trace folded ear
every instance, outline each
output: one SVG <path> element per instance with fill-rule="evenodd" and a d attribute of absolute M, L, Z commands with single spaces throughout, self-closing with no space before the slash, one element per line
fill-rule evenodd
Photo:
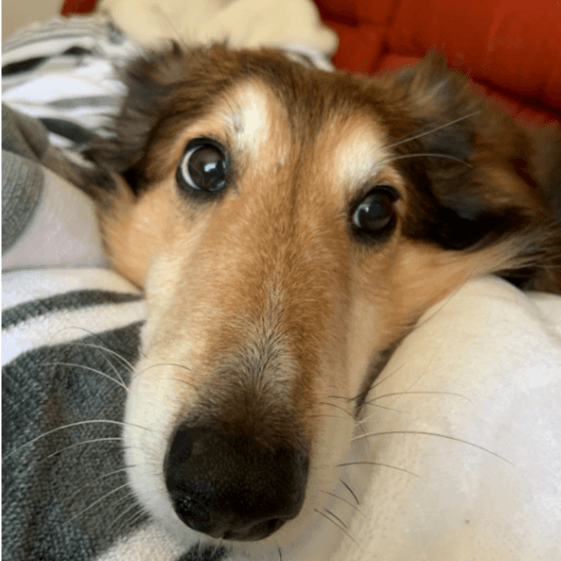
<path fill-rule="evenodd" d="M 561 124 L 553 124 L 546 127 L 529 131 L 533 149 L 532 162 L 532 166 L 536 171 L 536 180 L 542 191 L 547 206 L 551 209 L 555 216 L 557 224 L 561 225 Z"/>
<path fill-rule="evenodd" d="M 547 127 L 540 129 L 529 130 L 531 153 L 528 166 L 521 172 L 526 173 L 531 169 L 535 178 L 535 188 L 549 213 L 547 220 L 551 223 L 551 234 L 545 241 L 544 246 L 549 249 L 545 251 L 541 262 L 529 284 L 530 288 L 541 291 L 561 293 L 561 125 L 553 124 Z"/>
<path fill-rule="evenodd" d="M 411 181 L 414 212 L 406 226 L 405 234 L 413 238 L 435 243 L 448 250 L 473 251 L 505 242 L 516 249 L 509 267 L 500 272 L 518 285 L 561 293 L 561 135 L 559 126 L 547 130 L 532 130 L 518 123 L 503 111 L 476 94 L 469 79 L 457 72 L 448 69 L 443 56 L 433 52 L 421 64 L 401 71 L 390 78 L 400 101 L 399 110 L 407 115 L 392 145 L 397 155 L 394 161 Z"/>
<path fill-rule="evenodd" d="M 95 140 L 85 155 L 98 165 L 109 171 L 126 176 L 134 191 L 137 186 L 137 180 L 135 166 L 143 157 L 150 133 L 154 127 L 160 107 L 178 76 L 185 73 L 185 55 L 176 44 L 171 44 L 167 50 L 147 54 L 133 61 L 124 69 L 121 77 L 126 89 L 119 115 L 115 118 L 106 135 Z"/>

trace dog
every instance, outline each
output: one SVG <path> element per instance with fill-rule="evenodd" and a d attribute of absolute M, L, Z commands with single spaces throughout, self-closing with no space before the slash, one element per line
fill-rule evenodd
<path fill-rule="evenodd" d="M 114 268 L 145 291 L 148 312 L 140 358 L 127 399 L 124 435 L 130 485 L 148 512 L 177 534 L 194 531 L 211 544 L 225 540 L 281 544 L 292 542 L 315 515 L 321 489 L 331 488 L 338 477 L 333 467 L 343 460 L 369 391 L 390 357 L 424 312 L 471 279 L 494 272 L 522 288 L 561 294 L 561 128 L 527 129 L 475 93 L 469 79 L 448 68 L 443 57 L 435 52 L 417 66 L 370 78 L 313 69 L 271 49 L 233 51 L 222 45 L 187 48 L 175 44 L 133 62 L 126 72 L 127 94 L 109 137 L 96 141 L 86 156 L 113 179 L 86 189 L 96 204 L 105 247 Z M 334 419 L 333 407 L 345 410 Z"/>

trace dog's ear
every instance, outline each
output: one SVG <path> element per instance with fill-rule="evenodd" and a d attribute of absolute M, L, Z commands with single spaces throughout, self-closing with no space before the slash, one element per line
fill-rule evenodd
<path fill-rule="evenodd" d="M 108 127 L 107 134 L 96 139 L 85 153 L 85 156 L 101 167 L 111 172 L 123 175 L 135 191 L 139 178 L 137 164 L 143 158 L 150 134 L 156 122 L 158 111 L 176 79 L 185 73 L 186 55 L 174 42 L 166 50 L 146 54 L 134 60 L 125 67 L 121 76 L 126 92 L 119 114 Z"/>
<path fill-rule="evenodd" d="M 530 129 L 528 133 L 532 152 L 527 167 L 520 171 L 525 174 L 527 169 L 534 170 L 535 182 L 535 187 L 539 192 L 540 197 L 548 211 L 547 221 L 551 224 L 550 234 L 544 241 L 545 252 L 542 260 L 528 284 L 530 288 L 541 291 L 561 293 L 561 124 L 552 124 L 540 129 Z"/>
<path fill-rule="evenodd" d="M 391 77 L 392 96 L 398 100 L 396 115 L 406 115 L 401 119 L 396 117 L 391 125 L 396 164 L 412 184 L 411 216 L 407 220 L 404 233 L 409 237 L 436 244 L 448 250 L 473 251 L 504 242 L 517 249 L 509 267 L 500 273 L 520 286 L 555 292 L 561 292 L 561 133 L 559 127 L 534 131 L 518 123 L 511 117 L 476 93 L 471 82 L 459 73 L 448 69 L 444 57 L 437 53 L 433 53 L 420 64 L 401 71 Z"/>

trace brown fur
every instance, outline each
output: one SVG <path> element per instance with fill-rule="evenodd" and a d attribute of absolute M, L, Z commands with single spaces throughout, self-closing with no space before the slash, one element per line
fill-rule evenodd
<path fill-rule="evenodd" d="M 527 288 L 561 293 L 560 165 L 561 135 L 558 127 L 545 132 L 527 130 L 494 107 L 472 95 L 466 79 L 448 70 L 440 56 L 433 56 L 419 66 L 395 74 L 368 78 L 313 70 L 290 61 L 274 51 L 233 51 L 217 46 L 184 51 L 176 47 L 134 64 L 128 75 L 129 93 L 115 126 L 116 138 L 93 147 L 89 156 L 101 166 L 121 176 L 114 190 L 95 191 L 106 248 L 116 269 L 146 291 L 149 313 L 144 341 L 145 367 L 163 363 L 185 364 L 165 380 L 173 399 L 172 423 L 207 424 L 229 434 L 248 435 L 266 448 L 296 442 L 311 450 L 310 495 L 321 466 L 342 456 L 340 451 L 327 449 L 324 441 L 345 442 L 353 427 L 351 418 L 335 427 L 324 404 L 332 396 L 344 396 L 357 404 L 351 413 L 358 416 L 361 403 L 387 357 L 425 311 L 470 278 L 496 272 Z M 213 138 L 227 148 L 231 165 L 228 188 L 210 199 L 196 200 L 178 189 L 174 174 L 189 140 L 202 136 Z M 374 185 L 389 184 L 398 192 L 395 228 L 379 239 L 351 227 L 352 212 Z M 245 127 L 256 127 L 247 139 L 235 120 L 249 110 Z M 138 382 L 140 394 L 149 377 L 162 376 L 155 367 Z M 254 114 L 245 106 L 249 99 L 258 108 Z"/>

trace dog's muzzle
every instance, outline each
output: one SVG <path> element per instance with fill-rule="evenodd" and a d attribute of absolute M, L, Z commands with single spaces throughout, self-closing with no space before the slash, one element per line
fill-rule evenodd
<path fill-rule="evenodd" d="M 304 501 L 309 461 L 307 452 L 301 447 L 290 447 L 281 444 L 273 448 L 264 447 L 248 436 L 230 435 L 205 427 L 178 428 L 174 436 L 167 457 L 165 467 L 166 485 L 176 513 L 188 527 L 216 538 L 244 541 L 264 539 L 277 530 L 287 521 L 297 516 Z"/>

